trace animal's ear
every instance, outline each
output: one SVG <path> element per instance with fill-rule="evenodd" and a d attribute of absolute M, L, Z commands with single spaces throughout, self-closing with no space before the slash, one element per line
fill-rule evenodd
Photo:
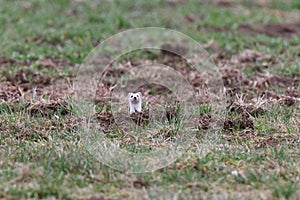
<path fill-rule="evenodd" d="M 132 94 L 133 93 L 128 93 L 127 98 L 129 99 Z"/>

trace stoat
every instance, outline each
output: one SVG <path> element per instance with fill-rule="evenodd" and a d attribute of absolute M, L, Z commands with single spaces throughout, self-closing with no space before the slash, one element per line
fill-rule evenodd
<path fill-rule="evenodd" d="M 129 93 L 128 96 L 130 110 L 130 114 L 131 114 L 137 111 L 137 112 L 141 112 L 142 108 L 142 97 L 141 92 L 137 92 L 139 93 Z"/>

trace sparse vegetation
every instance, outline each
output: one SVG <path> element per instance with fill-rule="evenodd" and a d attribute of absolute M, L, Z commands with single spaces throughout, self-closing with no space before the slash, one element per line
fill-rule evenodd
<path fill-rule="evenodd" d="M 82 199 L 300 199 L 300 65 L 300 23 L 299 2 L 295 0 L 281 1 L 277 0 L 233 1 L 183 1 L 179 0 L 165 1 L 100 1 L 36 0 L 20 1 L 0 0 L 0 198 L 7 199 L 33 198 Z M 151 173 L 133 174 L 112 169 L 101 163 L 86 150 L 79 135 L 81 119 L 74 114 L 76 109 L 71 100 L 74 93 L 72 84 L 80 65 L 91 50 L 103 40 L 116 33 L 132 28 L 146 26 L 165 27 L 183 32 L 202 44 L 218 67 L 224 83 L 226 98 L 226 111 L 216 116 L 215 109 L 201 92 L 207 82 L 205 75 L 193 70 L 186 61 L 178 56 L 158 50 L 134 52 L 124 55 L 113 62 L 105 75 L 105 81 L 99 83 L 95 96 L 96 113 L 92 118 L 104 132 L 107 138 L 126 150 L 135 153 L 147 152 L 176 141 L 177 135 L 176 128 L 181 122 L 181 106 L 175 96 L 167 88 L 153 84 L 139 88 L 145 98 L 143 108 L 144 112 L 136 116 L 128 116 L 128 120 L 133 120 L 141 127 L 152 128 L 148 123 L 153 122 L 148 107 L 160 105 L 166 112 L 163 118 L 155 119 L 160 131 L 147 133 L 142 136 L 129 134 L 116 125 L 112 110 L 110 94 L 121 75 L 136 67 L 149 61 L 170 66 L 179 71 L 194 88 L 199 109 L 197 113 L 199 123 L 193 143 L 182 157 L 169 166 Z M 211 131 L 216 124 L 222 124 L 221 128 Z"/>

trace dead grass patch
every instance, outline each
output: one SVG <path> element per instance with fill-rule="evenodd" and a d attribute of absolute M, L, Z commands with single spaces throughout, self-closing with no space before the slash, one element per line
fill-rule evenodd
<path fill-rule="evenodd" d="M 15 103 L 13 102 L 18 102 L 20 97 L 21 97 L 22 93 L 22 92 L 21 88 L 12 84 L 11 82 L 7 81 L 4 81 L 0 82 L 0 96 L 1 102 L 10 102 Z"/>

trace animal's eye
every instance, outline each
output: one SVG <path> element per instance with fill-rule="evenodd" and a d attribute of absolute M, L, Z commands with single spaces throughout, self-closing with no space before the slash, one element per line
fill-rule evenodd
<path fill-rule="evenodd" d="M 131 98 L 133 98 L 133 95 L 131 95 Z"/>
<path fill-rule="evenodd" d="M 139 97 L 139 95 L 136 96 Z"/>

